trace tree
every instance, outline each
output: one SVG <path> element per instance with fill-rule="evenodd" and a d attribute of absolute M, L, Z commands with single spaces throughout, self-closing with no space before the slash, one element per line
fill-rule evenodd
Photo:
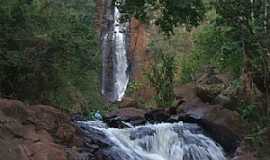
<path fill-rule="evenodd" d="M 160 27 L 161 31 L 162 31 L 168 35 L 173 34 L 174 28 L 180 25 L 183 25 L 189 29 L 193 26 L 199 25 L 204 16 L 205 10 L 204 4 L 203 4 L 202 0 L 126 0 L 122 6 L 122 13 L 124 13 L 124 19 L 130 19 L 133 17 L 135 17 L 141 21 L 147 23 L 149 22 L 155 24 Z"/>
<path fill-rule="evenodd" d="M 270 38 L 270 21 L 269 14 L 270 10 L 269 5 L 269 0 L 218 0 L 216 4 L 217 12 L 221 17 L 225 25 L 232 27 L 234 34 L 238 35 L 239 39 L 242 43 L 242 49 L 244 57 L 243 81 L 244 83 L 244 91 L 247 100 L 252 97 L 252 93 L 254 82 L 257 82 L 257 86 L 266 94 L 266 106 L 268 106 L 269 90 L 268 82 L 270 82 L 269 75 L 269 68 Z M 256 75 L 262 75 L 259 81 L 256 81 Z M 261 82 L 263 82 L 263 87 L 260 87 Z"/>
<path fill-rule="evenodd" d="M 33 103 L 39 103 L 48 104 L 61 107 L 62 109 L 69 110 L 73 109 L 77 112 L 86 112 L 95 107 L 103 108 L 102 98 L 99 93 L 99 75 L 101 66 L 99 61 L 100 57 L 98 44 L 94 27 L 94 12 L 95 5 L 94 0 L 30 0 L 0 0 L 0 93 L 1 97 L 6 97 L 19 99 Z"/>

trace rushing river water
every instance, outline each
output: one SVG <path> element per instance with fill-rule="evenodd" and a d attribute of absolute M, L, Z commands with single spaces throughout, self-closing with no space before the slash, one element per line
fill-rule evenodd
<path fill-rule="evenodd" d="M 103 123 L 99 121 L 91 121 L 87 122 L 80 122 L 78 123 L 90 132 L 99 132 L 98 136 L 103 135 L 103 140 L 111 146 L 107 148 L 107 154 L 114 160 L 227 160 L 225 156 L 222 148 L 210 138 L 204 135 L 203 131 L 198 125 L 194 124 L 190 124 L 181 122 L 177 123 L 171 123 L 149 124 L 143 126 L 139 126 L 125 129 L 109 128 Z"/>

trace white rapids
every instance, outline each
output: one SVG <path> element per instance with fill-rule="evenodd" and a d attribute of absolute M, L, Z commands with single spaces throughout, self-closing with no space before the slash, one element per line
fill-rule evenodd
<path fill-rule="evenodd" d="M 142 126 L 124 129 L 108 128 L 104 123 L 95 121 L 95 122 L 92 121 L 88 122 L 79 122 L 84 125 L 85 125 L 91 129 L 92 128 L 101 132 L 112 142 L 113 146 L 111 147 L 120 158 L 115 159 L 128 160 L 227 160 L 224 153 L 222 148 L 210 138 L 204 135 L 202 129 L 198 125 L 194 124 L 189 124 L 181 122 L 177 123 L 171 123 L 149 124 Z M 113 151 L 109 154 L 113 154 Z"/>

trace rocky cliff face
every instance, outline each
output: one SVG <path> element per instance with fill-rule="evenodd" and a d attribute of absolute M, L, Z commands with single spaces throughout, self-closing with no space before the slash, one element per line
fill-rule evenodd
<path fill-rule="evenodd" d="M 145 99 L 150 99 L 153 95 L 153 91 L 146 82 L 144 74 L 148 71 L 151 65 L 152 61 L 151 55 L 149 51 L 147 49 L 149 43 L 150 37 L 150 33 L 147 32 L 145 25 L 141 23 L 141 22 L 134 18 L 131 20 L 130 27 L 130 42 L 129 55 L 130 61 L 132 68 L 131 67 L 132 75 L 131 79 L 137 82 L 144 83 L 144 87 L 139 90 L 136 94 L 136 96 L 142 97 Z"/>
<path fill-rule="evenodd" d="M 102 28 L 104 22 L 103 21 L 104 11 L 105 7 L 104 9 L 105 5 L 104 7 L 105 3 L 105 0 L 96 0 L 96 15 L 95 24 L 96 30 L 99 34 L 101 32 Z"/>
<path fill-rule="evenodd" d="M 69 160 L 68 155 L 69 155 L 67 151 L 76 146 L 80 146 L 80 138 L 76 134 L 76 128 L 71 124 L 69 120 L 69 116 L 50 106 L 40 105 L 30 106 L 16 100 L 0 99 L 0 160 Z"/>

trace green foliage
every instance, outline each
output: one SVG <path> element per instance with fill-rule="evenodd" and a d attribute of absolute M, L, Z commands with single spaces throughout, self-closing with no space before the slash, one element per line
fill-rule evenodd
<path fill-rule="evenodd" d="M 126 93 L 128 95 L 133 95 L 131 94 L 135 93 L 140 90 L 143 86 L 142 82 L 136 81 L 132 81 L 130 82 L 129 82 Z"/>
<path fill-rule="evenodd" d="M 262 146 L 264 142 L 262 141 L 264 141 L 262 136 L 261 134 L 262 128 L 261 128 L 258 126 L 254 127 L 252 130 L 252 134 L 248 135 L 246 138 L 246 139 L 249 143 L 250 144 L 255 147 L 258 148 L 256 147 L 260 147 Z"/>
<path fill-rule="evenodd" d="M 243 101 L 244 102 L 239 103 L 238 111 L 241 116 L 241 117 L 248 125 L 249 133 L 245 138 L 247 142 L 256 148 L 261 147 L 265 144 L 264 139 L 262 136 L 262 135 L 267 128 L 269 127 L 270 117 L 266 116 L 260 108 L 260 106 L 255 104 L 247 104 L 247 103 Z"/>
<path fill-rule="evenodd" d="M 198 26 L 201 20 L 203 19 L 205 11 L 205 7 L 202 0 L 149 0 L 126 0 L 122 8 L 126 16 L 125 18 L 128 19 L 135 17 L 144 22 L 152 22 L 160 27 L 163 32 L 170 35 L 174 30 L 174 28 L 181 25 L 185 25 L 189 30 L 193 26 Z"/>
<path fill-rule="evenodd" d="M 99 93 L 99 75 L 101 66 L 99 61 L 100 57 L 97 40 L 93 24 L 95 4 L 93 0 L 72 0 L 67 2 L 62 0 L 51 1 L 45 0 L 0 0 L 0 58 L 0 93 L 5 97 L 17 98 L 34 103 L 44 103 L 58 106 L 65 110 L 77 112 L 87 112 L 95 107 L 98 108 L 103 106 L 102 99 Z"/>
<path fill-rule="evenodd" d="M 193 76 L 198 72 L 199 72 L 203 65 L 211 65 L 217 67 L 220 71 L 224 72 L 228 72 L 235 76 L 235 77 L 239 77 L 242 69 L 243 61 L 243 57 L 241 53 L 242 51 L 241 46 L 239 41 L 230 35 L 231 29 L 227 27 L 219 26 L 218 27 L 215 21 L 214 21 L 206 25 L 203 25 L 200 29 L 195 32 L 194 37 L 194 46 L 193 50 L 191 54 L 184 57 L 181 63 L 181 78 L 183 83 L 191 81 Z"/>
<path fill-rule="evenodd" d="M 245 72 L 248 73 L 248 72 L 252 74 L 249 79 L 245 78 L 246 82 L 250 82 L 250 81 L 254 82 L 257 86 L 265 95 L 264 101 L 266 102 L 265 109 L 265 114 L 270 114 L 270 106 L 268 102 L 269 97 L 269 93 L 270 71 L 270 44 L 270 23 L 269 19 L 270 7 L 270 1 L 268 0 L 244 1 L 246 0 L 218 0 L 217 3 L 217 12 L 220 16 L 219 23 L 224 26 L 224 25 L 229 26 L 232 30 L 231 35 L 235 35 L 235 36 L 242 44 L 243 52 L 245 56 Z M 247 83 L 246 86 L 251 87 Z"/>
<path fill-rule="evenodd" d="M 239 109 L 239 112 L 243 120 L 245 120 L 250 124 L 251 124 L 256 127 L 252 129 L 256 129 L 251 132 L 255 132 L 259 130 L 258 128 L 262 129 L 268 127 L 269 127 L 270 118 L 264 114 L 260 107 L 260 106 L 253 104 L 242 104 Z"/>
<path fill-rule="evenodd" d="M 239 75 L 241 71 L 242 65 L 242 60 L 243 58 L 241 52 L 242 50 L 240 46 L 241 42 L 238 41 L 229 35 L 229 32 L 231 32 L 231 29 L 227 27 L 219 27 L 214 23 L 209 25 L 200 32 L 198 34 L 196 38 L 195 36 L 195 52 L 201 52 L 205 57 L 205 59 L 209 59 L 210 61 L 209 62 L 214 65 L 218 67 L 221 71 L 228 71 L 234 74 L 235 75 Z"/>
<path fill-rule="evenodd" d="M 155 88 L 156 92 L 156 96 L 155 99 L 159 107 L 171 107 L 175 99 L 174 90 L 175 75 L 176 67 L 175 62 L 175 58 L 172 56 L 164 54 L 160 52 L 156 59 L 156 63 L 152 66 L 150 73 L 147 74 L 147 78 L 149 79 L 151 86 Z"/>
<path fill-rule="evenodd" d="M 255 121 L 255 120 L 259 119 L 260 115 L 258 115 L 257 106 L 253 104 L 248 104 L 250 105 L 245 105 L 241 106 L 239 111 L 242 118 L 243 119 L 248 121 L 249 122 Z"/>

